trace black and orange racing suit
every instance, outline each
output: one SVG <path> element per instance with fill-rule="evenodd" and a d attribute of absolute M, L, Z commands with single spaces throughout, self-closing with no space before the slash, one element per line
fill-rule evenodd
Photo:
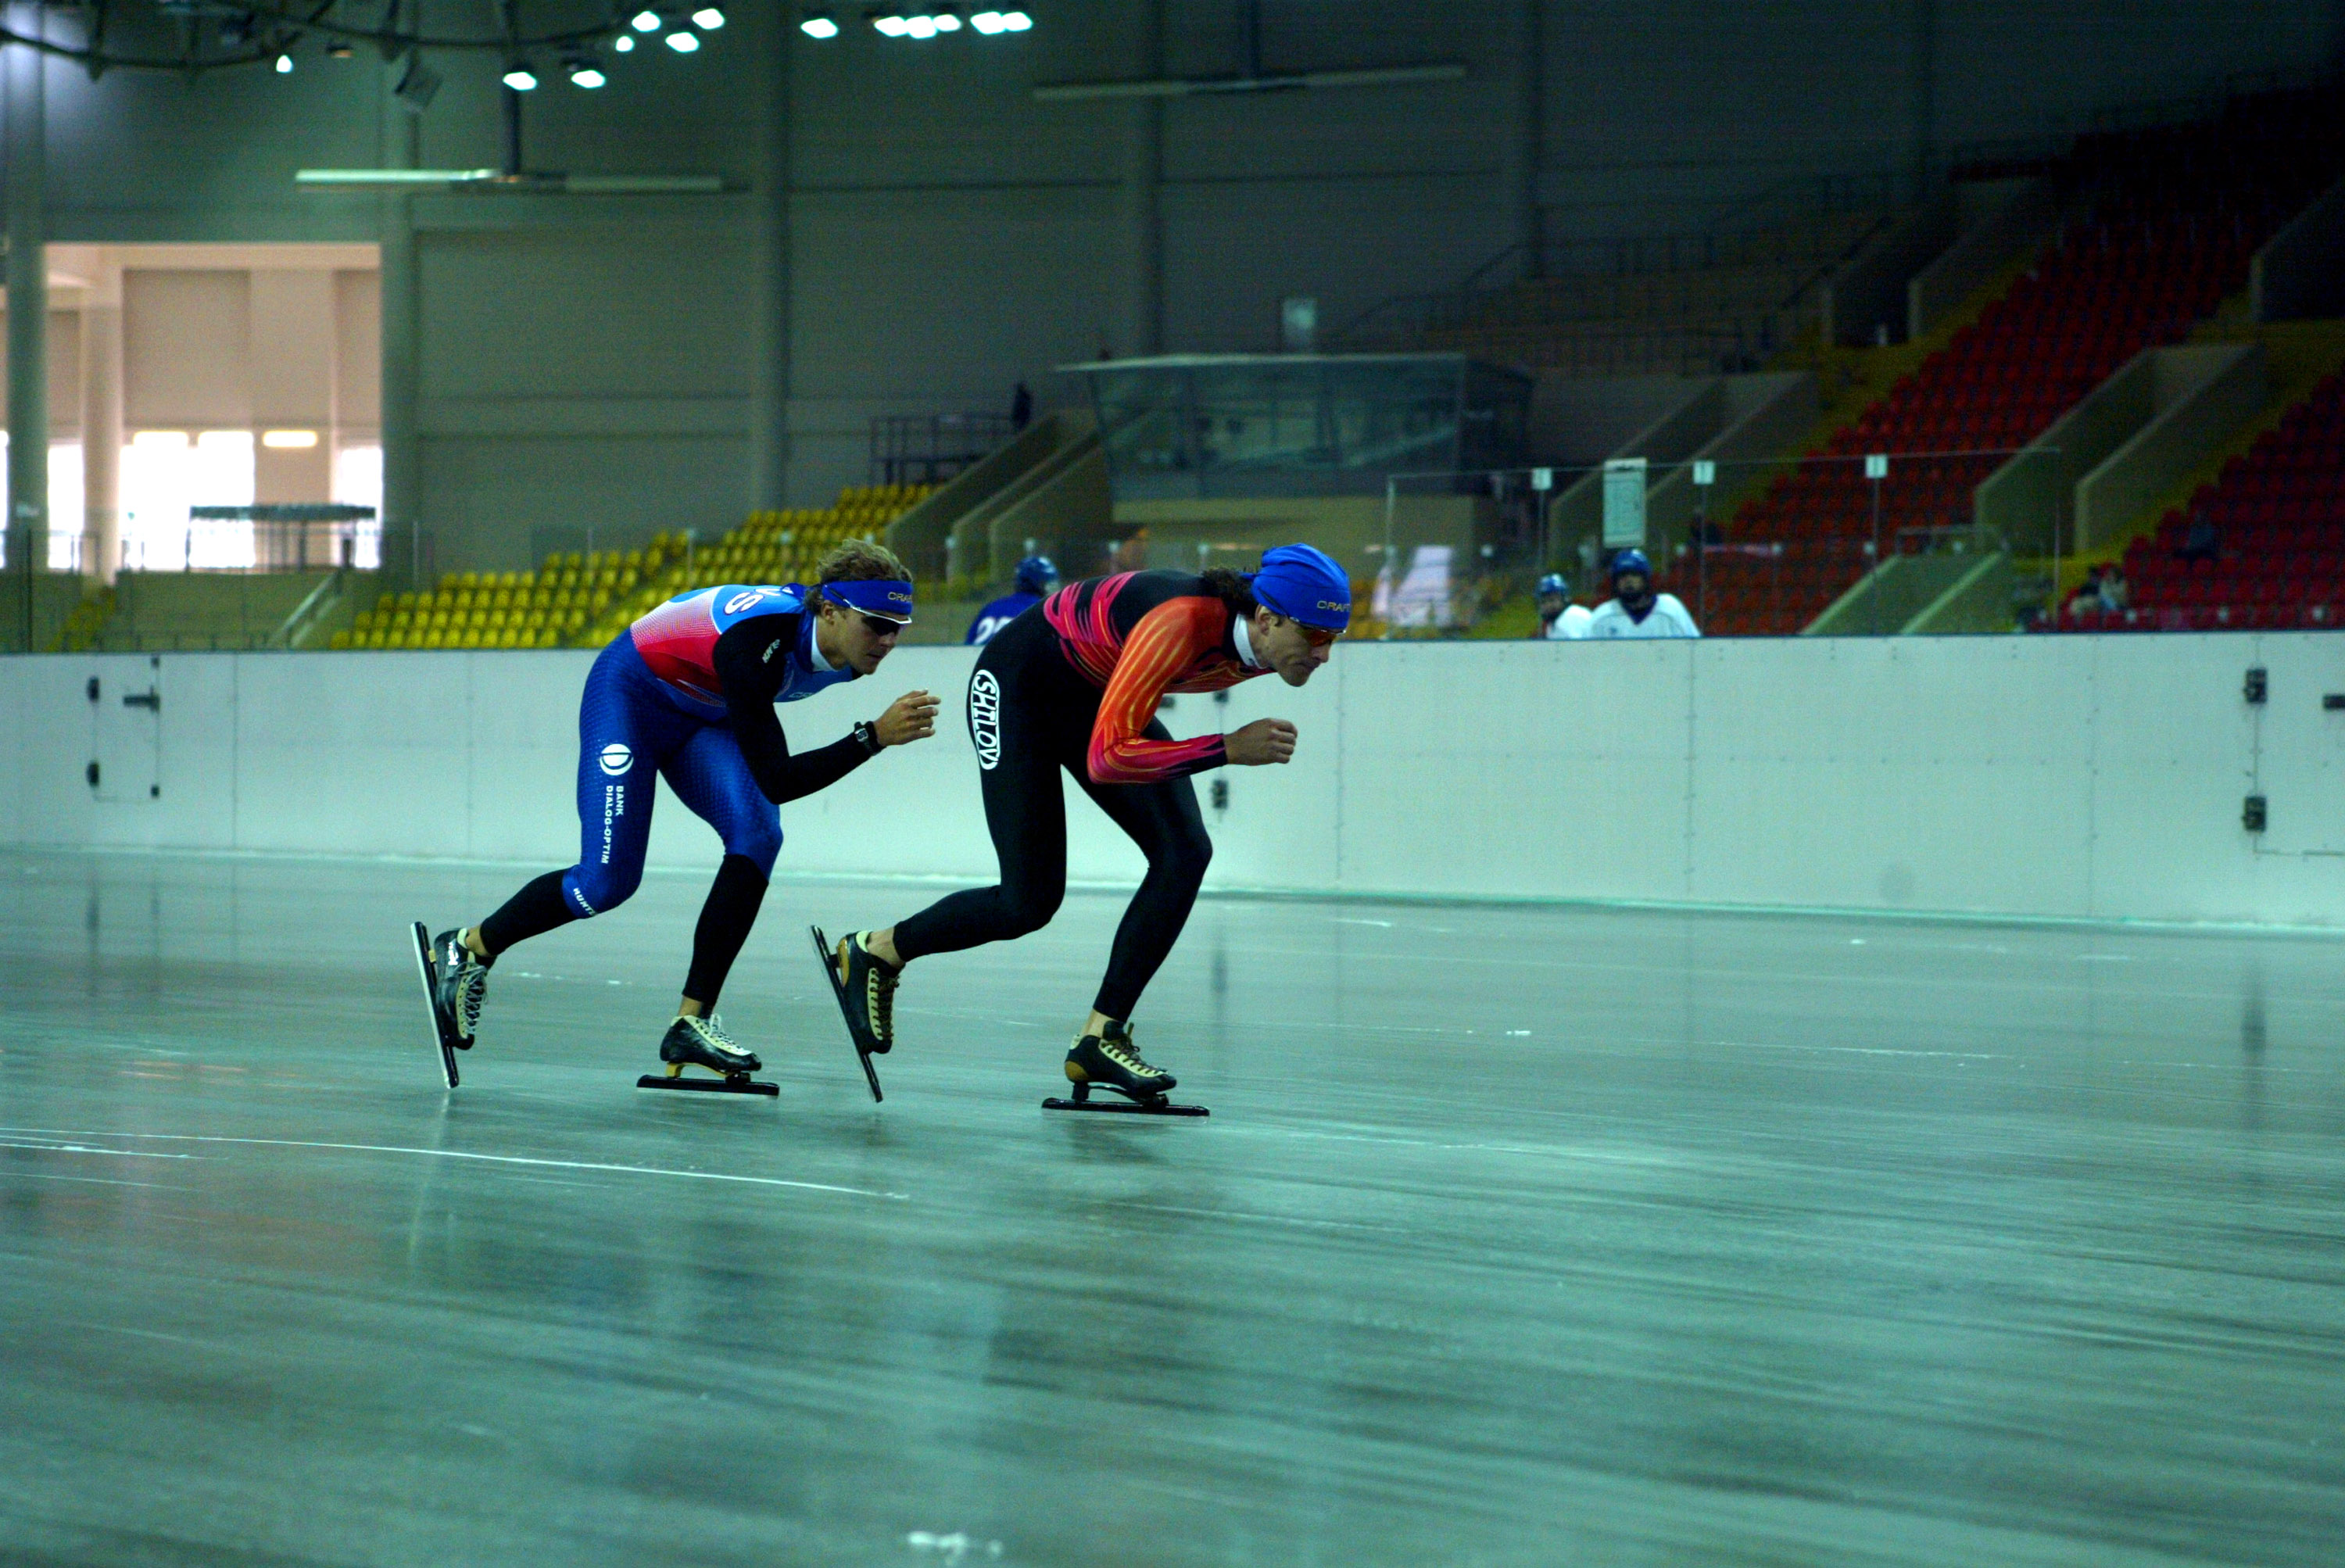
<path fill-rule="evenodd" d="M 1149 869 L 1119 928 L 1095 1008 L 1112 1019 L 1126 1021 L 1187 920 L 1212 851 L 1189 776 L 1227 760 L 1220 734 L 1175 741 L 1154 714 L 1164 694 L 1219 691 L 1264 672 L 1243 662 L 1233 642 L 1234 609 L 1194 574 L 1146 570 L 1071 584 L 1025 612 L 987 642 L 971 677 L 969 711 L 988 823 L 1000 861 L 999 885 L 952 894 L 895 927 L 895 945 L 905 960 L 1026 935 L 1050 921 L 1064 896 L 1067 840 L 1061 768 L 1144 852 Z"/>

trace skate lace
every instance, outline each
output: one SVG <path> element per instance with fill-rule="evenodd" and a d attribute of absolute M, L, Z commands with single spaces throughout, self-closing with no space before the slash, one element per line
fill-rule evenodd
<path fill-rule="evenodd" d="M 456 1004 L 463 1033 L 468 1036 L 474 1032 L 482 1011 L 485 993 L 486 968 L 468 957 L 460 970 L 456 981 Z"/>
<path fill-rule="evenodd" d="M 739 1047 L 724 1030 L 717 1015 L 711 1014 L 685 1019 L 685 1023 L 707 1044 L 720 1051 L 738 1054 Z"/>
<path fill-rule="evenodd" d="M 1100 1041 L 1100 1047 L 1103 1054 L 1132 1073 L 1143 1076 L 1162 1075 L 1160 1071 L 1142 1058 L 1128 1033 L 1118 1035 L 1103 1035 Z"/>
<path fill-rule="evenodd" d="M 883 1040 L 890 1037 L 892 1027 L 892 999 L 898 982 L 898 973 L 874 957 L 870 955 L 868 971 L 868 1005 L 875 1024 L 875 1032 Z"/>

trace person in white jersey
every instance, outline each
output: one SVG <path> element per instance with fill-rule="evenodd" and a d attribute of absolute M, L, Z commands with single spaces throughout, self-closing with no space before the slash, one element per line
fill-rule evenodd
<path fill-rule="evenodd" d="M 1534 635 L 1544 640 L 1575 640 L 1586 637 L 1593 612 L 1570 601 L 1568 583 L 1562 575 L 1550 573 L 1539 578 L 1537 590 L 1537 605 L 1540 629 Z"/>
<path fill-rule="evenodd" d="M 1584 635 L 1590 638 L 1635 638 L 1698 637 L 1700 634 L 1682 603 L 1675 596 L 1652 590 L 1650 564 L 1642 551 L 1631 548 L 1619 551 L 1611 563 L 1610 580 L 1615 596 L 1594 611 Z"/>

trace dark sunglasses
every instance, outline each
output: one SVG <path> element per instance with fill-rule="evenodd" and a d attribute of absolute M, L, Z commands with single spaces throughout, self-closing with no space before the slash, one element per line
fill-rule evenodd
<path fill-rule="evenodd" d="M 858 617 L 875 636 L 885 637 L 898 636 L 906 629 L 904 624 L 882 617 L 868 615 L 861 615 Z"/>

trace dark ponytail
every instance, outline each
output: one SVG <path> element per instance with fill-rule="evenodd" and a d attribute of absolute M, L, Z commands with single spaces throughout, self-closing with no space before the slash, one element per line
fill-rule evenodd
<path fill-rule="evenodd" d="M 1213 567 L 1201 574 L 1202 581 L 1206 591 L 1220 599 L 1240 618 L 1250 617 L 1258 606 L 1251 588 L 1235 570 L 1225 567 Z"/>

